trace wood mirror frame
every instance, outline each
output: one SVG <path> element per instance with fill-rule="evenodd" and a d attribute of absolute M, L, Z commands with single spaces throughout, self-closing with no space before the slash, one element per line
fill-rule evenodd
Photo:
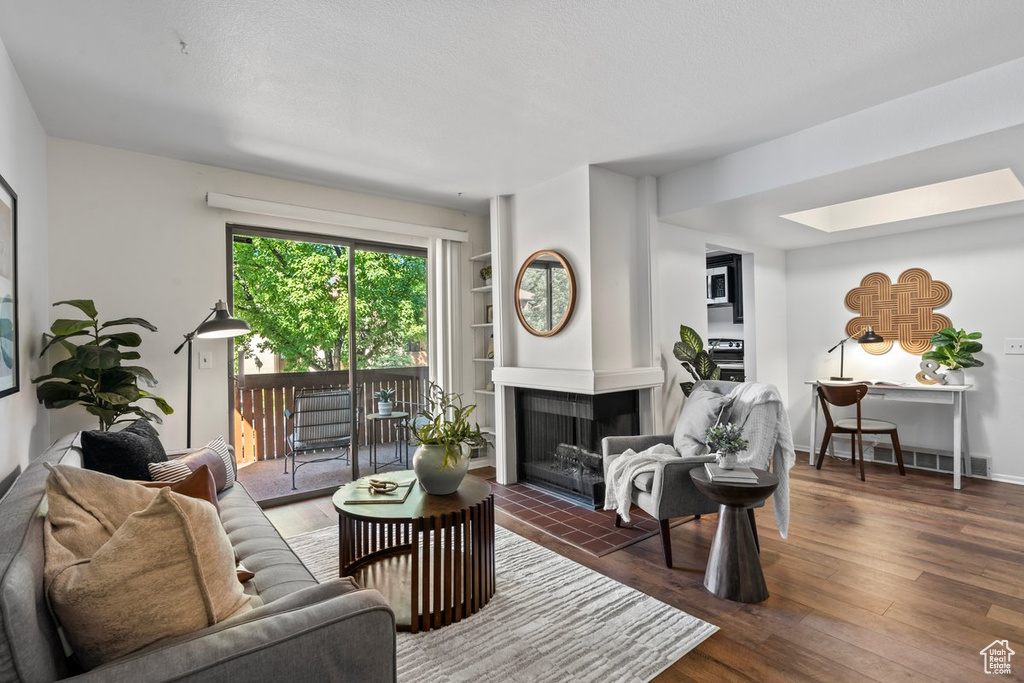
<path fill-rule="evenodd" d="M 536 336 L 549 337 L 559 333 L 570 320 L 575 308 L 577 292 L 574 272 L 567 260 L 561 253 L 551 250 L 539 250 L 530 255 L 525 261 L 520 269 L 515 283 L 514 298 L 516 312 L 521 324 L 527 331 Z M 523 312 L 520 297 L 520 289 L 527 271 L 535 262 L 544 257 L 548 257 L 558 262 L 565 271 L 567 276 L 569 291 L 569 300 L 565 311 L 558 322 L 548 330 L 538 330 L 529 324 Z"/>

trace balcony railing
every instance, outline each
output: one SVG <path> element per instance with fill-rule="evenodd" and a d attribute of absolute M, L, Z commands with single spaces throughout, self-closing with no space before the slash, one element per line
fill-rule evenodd
<path fill-rule="evenodd" d="M 343 389 L 348 387 L 348 371 L 343 371 L 326 372 L 257 374 L 245 376 L 245 387 L 235 389 L 234 441 L 237 460 L 241 463 L 284 457 L 287 451 L 285 440 L 290 428 L 283 411 L 293 409 L 295 389 L 310 388 L 332 388 Z M 395 403 L 415 404 L 420 401 L 428 375 L 428 367 L 407 367 L 357 371 L 357 379 L 361 388 L 362 415 L 378 412 L 373 393 L 388 386 L 396 390 Z M 385 443 L 393 441 L 397 438 L 395 421 L 383 421 L 379 427 L 378 442 Z M 368 444 L 369 434 L 365 419 L 360 422 L 358 436 L 360 445 Z"/>

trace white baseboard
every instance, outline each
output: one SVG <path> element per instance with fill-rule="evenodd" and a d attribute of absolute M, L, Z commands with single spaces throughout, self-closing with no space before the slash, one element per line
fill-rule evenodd
<path fill-rule="evenodd" d="M 997 474 L 993 473 L 989 478 L 994 481 L 1024 486 L 1024 477 L 1021 476 Z"/>

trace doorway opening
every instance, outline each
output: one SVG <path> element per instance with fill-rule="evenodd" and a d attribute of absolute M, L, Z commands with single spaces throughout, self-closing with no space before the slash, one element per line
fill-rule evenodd
<path fill-rule="evenodd" d="M 752 381 L 754 370 L 749 360 L 753 358 L 753 347 L 748 343 L 748 331 L 753 327 L 745 324 L 746 314 L 745 307 L 750 304 L 752 254 L 746 255 L 710 244 L 706 246 L 708 349 L 711 356 L 721 369 L 721 379 L 729 381 Z"/>
<path fill-rule="evenodd" d="M 234 340 L 235 380 L 232 393 L 235 448 L 240 480 L 263 507 L 321 495 L 361 476 L 389 469 L 405 469 L 408 450 L 405 414 L 416 414 L 429 376 L 427 320 L 427 251 L 400 246 L 338 239 L 324 236 L 230 225 L 232 301 L 234 314 L 250 323 L 252 333 Z M 377 394 L 384 389 L 393 390 L 392 416 L 380 416 Z M 317 442 L 307 437 L 313 434 L 329 437 Z M 298 468 L 294 470 L 289 454 L 295 452 Z"/>

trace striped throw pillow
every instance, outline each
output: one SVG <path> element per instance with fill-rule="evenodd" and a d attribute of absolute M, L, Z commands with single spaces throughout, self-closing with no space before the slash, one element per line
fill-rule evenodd
<path fill-rule="evenodd" d="M 195 470 L 203 464 L 209 465 L 217 486 L 217 491 L 221 492 L 233 486 L 236 478 L 232 452 L 222 437 L 217 437 L 204 447 L 161 463 L 150 463 L 148 467 L 150 475 L 154 481 L 174 483 L 184 480 Z"/>
<path fill-rule="evenodd" d="M 191 468 L 184 462 L 173 460 L 165 462 L 148 464 L 148 469 L 151 477 L 154 482 L 176 483 L 184 480 L 192 474 Z"/>
<path fill-rule="evenodd" d="M 219 436 L 207 444 L 206 447 L 216 452 L 222 459 L 225 465 L 227 482 L 224 487 L 225 489 L 232 487 L 235 481 L 235 474 L 233 456 L 223 437 Z"/>

